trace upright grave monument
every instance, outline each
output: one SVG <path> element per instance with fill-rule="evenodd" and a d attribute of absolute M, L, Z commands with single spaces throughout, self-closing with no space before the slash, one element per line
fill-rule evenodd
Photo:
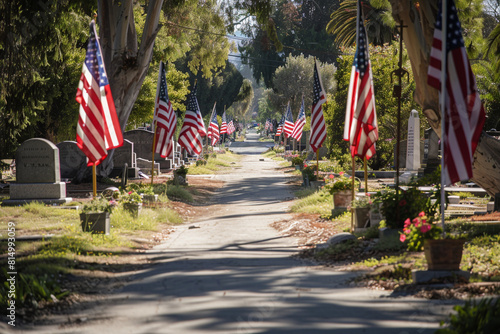
<path fill-rule="evenodd" d="M 412 110 L 408 122 L 408 132 L 406 144 L 406 160 L 405 162 L 406 172 L 401 175 L 400 178 L 401 183 L 406 184 L 413 178 L 416 178 L 418 175 L 418 170 L 420 167 L 420 151 L 421 147 L 420 142 L 420 121 L 418 113 L 416 110 Z"/>
<path fill-rule="evenodd" d="M 70 202 L 72 198 L 66 198 L 66 183 L 61 182 L 60 170 L 59 151 L 56 145 L 46 139 L 38 138 L 33 138 L 22 143 L 16 153 L 16 183 L 12 183 L 9 188 L 10 194 L 10 200 L 4 201 L 3 205 L 17 205 L 35 201 L 51 204 L 60 204 Z"/>
<path fill-rule="evenodd" d="M 87 164 L 87 157 L 83 152 L 77 145 L 76 141 L 64 141 L 57 144 L 56 145 L 59 151 L 59 162 L 61 179 L 72 179 L 76 177 L 81 167 Z"/>
<path fill-rule="evenodd" d="M 148 130 L 137 129 L 137 130 L 128 131 L 123 134 L 124 138 L 130 141 L 134 144 L 134 152 L 136 153 L 137 161 L 137 167 L 143 169 L 142 164 L 145 161 L 150 161 L 151 166 L 152 152 L 153 136 L 153 132 Z M 160 154 L 155 154 L 155 162 L 159 163 L 161 171 L 166 171 L 172 169 L 172 161 L 169 159 L 161 158 Z M 141 160 L 141 166 L 139 166 L 139 157 Z"/>

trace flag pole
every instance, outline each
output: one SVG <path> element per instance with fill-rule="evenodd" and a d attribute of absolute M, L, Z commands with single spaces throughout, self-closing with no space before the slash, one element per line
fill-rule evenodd
<path fill-rule="evenodd" d="M 153 138 L 152 155 L 151 176 L 151 185 L 155 184 L 154 183 L 154 168 L 155 160 L 156 142 L 157 120 L 157 114 L 159 106 L 159 99 L 160 93 L 161 79 L 163 62 L 161 60 L 160 62 L 160 66 L 158 74 L 157 84 L 157 88 L 155 100 L 155 105 L 153 119 Z"/>
<path fill-rule="evenodd" d="M 443 236 L 445 233 L 445 185 L 444 187 L 445 179 L 445 170 L 444 165 L 445 161 L 444 156 L 445 121 L 446 95 L 447 57 L 447 8 L 448 0 L 442 0 L 442 32 L 441 77 L 441 93 L 440 97 L 441 119 L 441 141 L 440 145 L 441 151 L 441 178 L 440 205 L 441 223 L 443 231 Z"/>
<path fill-rule="evenodd" d="M 93 197 L 95 198 L 97 195 L 96 177 L 96 166 L 95 161 L 93 165 L 92 164 L 93 180 Z"/>
<path fill-rule="evenodd" d="M 352 177 L 351 175 L 352 183 L 351 192 L 352 198 L 354 201 L 355 197 L 355 175 L 354 177 L 355 171 L 355 156 L 352 156 Z M 351 204 L 351 232 L 355 231 L 354 230 L 354 211 Z"/>
<path fill-rule="evenodd" d="M 367 160 L 365 155 L 364 160 L 364 171 L 365 187 L 365 193 L 368 193 L 368 181 L 367 164 Z"/>
<path fill-rule="evenodd" d="M 317 164 L 317 177 L 319 180 L 319 147 L 316 152 Z"/>
<path fill-rule="evenodd" d="M 156 138 L 157 124 L 157 120 L 155 120 L 153 126 L 153 142 L 152 157 L 151 176 L 151 184 L 153 187 L 154 183 L 154 172 L 155 156 Z"/>

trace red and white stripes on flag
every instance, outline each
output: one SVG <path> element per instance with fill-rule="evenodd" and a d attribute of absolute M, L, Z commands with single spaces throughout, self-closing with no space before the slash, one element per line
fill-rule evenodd
<path fill-rule="evenodd" d="M 196 96 L 197 89 L 197 85 L 195 84 L 187 99 L 187 108 L 183 124 L 178 141 L 181 146 L 191 155 L 199 155 L 202 151 L 203 145 L 201 137 L 206 136 L 206 132 Z"/>
<path fill-rule="evenodd" d="M 159 73 L 155 106 L 155 111 L 153 120 L 153 124 L 156 124 L 156 128 L 155 153 L 159 153 L 162 158 L 170 156 L 173 150 L 173 141 L 172 139 L 177 127 L 177 117 L 174 111 L 168 96 L 166 77 L 166 72 L 164 63 L 160 61 L 160 66 Z"/>
<path fill-rule="evenodd" d="M 214 105 L 209 125 L 208 132 L 208 136 L 211 140 L 211 145 L 214 146 L 216 145 L 219 139 L 219 127 L 217 117 L 216 109 L 216 105 L 214 103 Z"/>
<path fill-rule="evenodd" d="M 290 105 L 290 104 L 288 101 L 287 109 L 286 111 L 284 124 L 283 131 L 284 132 L 286 137 L 290 137 L 291 133 L 292 135 L 294 124 L 293 117 Z"/>
<path fill-rule="evenodd" d="M 277 132 L 276 130 L 275 136 L 281 136 L 281 135 L 283 131 L 284 118 L 284 114 L 283 114 L 281 119 L 279 123 L 278 122 Z"/>
<path fill-rule="evenodd" d="M 88 166 L 97 165 L 103 161 L 107 156 L 108 150 L 119 147 L 123 145 L 123 138 L 108 80 L 106 73 L 101 50 L 97 35 L 94 20 L 90 24 L 90 33 L 85 60 L 83 65 L 82 72 L 76 95 L 76 101 L 80 104 L 79 113 L 79 119 L 76 134 L 76 139 L 77 145 L 84 153 L 88 159 Z"/>
<path fill-rule="evenodd" d="M 364 25 L 360 1 L 358 0 L 357 31 L 356 51 L 351 72 L 346 111 L 345 124 L 343 139 L 350 142 L 351 155 L 369 159 L 375 154 L 375 144 L 378 139 L 378 128 L 375 105 L 375 101 L 371 68 L 368 51 L 368 44 L 367 37 Z"/>
<path fill-rule="evenodd" d="M 295 122 L 293 130 L 290 136 L 290 137 L 295 139 L 300 142 L 302 136 L 303 130 L 304 127 L 306 123 L 305 110 L 304 104 L 304 100 L 302 97 L 302 102 L 298 117 Z"/>
<path fill-rule="evenodd" d="M 315 59 L 314 70 L 313 99 L 313 102 L 311 114 L 311 124 L 310 145 L 315 153 L 321 147 L 323 143 L 326 138 L 326 127 L 323 115 L 322 104 L 326 102 L 326 94 L 323 88 L 321 80 L 317 68 L 317 62 Z"/>
<path fill-rule="evenodd" d="M 230 135 L 236 131 L 236 129 L 234 125 L 233 119 L 231 119 L 228 124 L 227 127 L 227 131 L 228 135 Z"/>
<path fill-rule="evenodd" d="M 224 110 L 221 121 L 220 133 L 221 135 L 227 133 L 227 119 L 225 111 Z"/>
<path fill-rule="evenodd" d="M 444 148 L 444 165 L 442 169 L 444 176 L 444 185 L 449 185 L 459 181 L 466 181 L 473 177 L 472 167 L 473 163 L 473 156 L 481 135 L 485 120 L 485 112 L 477 88 L 475 78 L 470 65 L 465 48 L 456 8 L 452 0 L 448 0 L 447 9 L 446 65 L 446 83 L 445 110 L 443 114 L 444 130 L 442 137 Z M 442 51 L 442 7 L 440 4 L 436 22 L 428 72 L 428 84 L 441 91 Z"/>

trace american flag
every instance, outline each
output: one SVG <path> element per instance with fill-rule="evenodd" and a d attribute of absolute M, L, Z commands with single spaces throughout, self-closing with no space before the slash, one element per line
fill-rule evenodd
<path fill-rule="evenodd" d="M 464 181 L 473 177 L 472 167 L 473 163 L 473 156 L 481 135 L 485 120 L 485 112 L 478 92 L 474 75 L 470 66 L 461 32 L 461 25 L 458 19 L 456 8 L 452 0 L 448 0 L 447 11 L 446 65 L 446 84 L 445 109 L 443 116 L 445 130 L 442 136 L 444 147 L 444 184 L 449 185 L 459 181 Z M 436 22 L 428 72 L 428 84 L 441 91 L 442 19 L 442 7 L 440 4 Z"/>
<path fill-rule="evenodd" d="M 314 70 L 313 101 L 312 109 L 311 114 L 311 124 L 310 145 L 315 153 L 321 146 L 326 138 L 326 127 L 323 115 L 322 108 L 322 104 L 326 102 L 326 94 L 323 88 L 321 80 L 317 68 L 317 61 L 315 60 Z"/>
<path fill-rule="evenodd" d="M 88 166 L 97 165 L 103 161 L 107 156 L 108 150 L 119 147 L 123 145 L 123 138 L 108 80 L 106 73 L 101 50 L 97 35 L 94 20 L 90 24 L 90 33 L 85 60 L 83 65 L 82 72 L 76 95 L 76 101 L 80 104 L 79 113 L 79 120 L 77 126 L 76 137 L 77 145 L 84 153 L 88 159 Z"/>
<path fill-rule="evenodd" d="M 208 130 L 208 136 L 211 140 L 211 145 L 214 146 L 216 145 L 219 139 L 219 129 L 215 104 L 212 112 L 211 119 Z"/>
<path fill-rule="evenodd" d="M 180 145 L 191 155 L 199 155 L 202 150 L 202 137 L 206 136 L 206 133 L 204 123 L 201 114 L 196 96 L 197 89 L 196 82 L 187 99 L 187 107 L 183 125 L 178 140 Z"/>
<path fill-rule="evenodd" d="M 230 135 L 236 131 L 233 120 L 231 119 L 228 124 L 227 127 L 227 131 L 228 135 Z"/>
<path fill-rule="evenodd" d="M 284 118 L 286 116 L 282 115 L 282 117 L 279 123 L 278 122 L 277 130 L 275 136 L 280 136 L 282 134 L 283 130 Z"/>
<path fill-rule="evenodd" d="M 174 111 L 168 96 L 166 77 L 166 72 L 164 63 L 160 61 L 160 66 L 155 106 L 155 111 L 153 120 L 153 124 L 156 124 L 156 140 L 155 153 L 159 153 L 162 158 L 170 156 L 173 150 L 173 141 L 172 139 L 177 127 L 177 117 Z"/>
<path fill-rule="evenodd" d="M 287 110 L 285 115 L 285 119 L 283 131 L 284 131 L 286 137 L 290 137 L 291 133 L 292 135 L 294 124 L 293 117 L 290 105 L 290 103 L 288 103 Z"/>
<path fill-rule="evenodd" d="M 344 134 L 343 139 L 350 142 L 351 155 L 369 159 L 375 154 L 375 143 L 378 139 L 378 130 L 371 66 L 369 58 L 367 37 L 363 22 L 363 18 L 360 1 L 358 0 L 357 33 L 356 51 L 352 68 L 351 73 L 346 112 Z"/>
<path fill-rule="evenodd" d="M 298 141 L 300 141 L 302 136 L 302 132 L 306 122 L 305 113 L 304 100 L 302 97 L 302 102 L 298 117 L 295 122 L 293 130 L 290 136 L 290 137 L 294 138 Z"/>
<path fill-rule="evenodd" d="M 220 133 L 221 135 L 227 133 L 228 128 L 227 127 L 227 119 L 225 111 L 224 111 L 221 122 Z"/>

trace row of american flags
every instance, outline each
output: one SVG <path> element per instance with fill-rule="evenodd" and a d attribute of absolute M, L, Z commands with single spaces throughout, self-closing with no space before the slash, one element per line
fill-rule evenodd
<path fill-rule="evenodd" d="M 472 178 L 473 155 L 485 121 L 485 112 L 476 85 L 464 45 L 461 27 L 453 1 L 448 0 L 446 18 L 448 23 L 444 58 L 442 58 L 443 49 L 442 30 L 443 13 L 440 8 L 436 22 L 428 72 L 428 84 L 441 91 L 442 59 L 445 59 L 446 95 L 443 115 L 444 129 L 442 136 L 444 143 L 444 164 L 442 168 L 447 185 Z M 90 36 L 76 99 L 80 106 L 77 134 L 77 144 L 88 157 L 89 165 L 96 165 L 106 158 L 108 150 L 119 147 L 124 143 L 103 61 L 94 21 L 90 25 Z M 351 155 L 369 159 L 376 153 L 376 142 L 378 138 L 378 129 L 373 82 L 367 37 L 360 0 L 358 0 L 356 32 L 356 48 L 349 86 L 343 139 L 349 142 Z M 211 115 L 209 127 L 205 127 L 196 96 L 197 88 L 195 82 L 187 99 L 187 109 L 178 140 L 179 144 L 191 155 L 200 155 L 203 146 L 202 137 L 209 137 L 211 145 L 216 145 L 222 134 L 235 132 L 234 122 L 223 113 L 220 129 L 215 104 Z M 155 152 L 165 157 L 172 153 L 172 139 L 176 130 L 177 117 L 169 100 L 164 66 L 161 62 L 159 73 L 154 115 L 155 133 Z M 325 120 L 323 116 L 322 106 L 327 100 L 315 60 L 314 66 L 313 99 L 311 118 L 310 146 L 315 153 L 321 147 L 327 136 Z M 269 118 L 264 128 L 272 132 L 277 125 L 276 137 L 284 133 L 286 137 L 300 140 L 306 120 L 303 97 L 301 107 L 295 123 L 289 103 L 279 123 L 275 125 Z"/>

